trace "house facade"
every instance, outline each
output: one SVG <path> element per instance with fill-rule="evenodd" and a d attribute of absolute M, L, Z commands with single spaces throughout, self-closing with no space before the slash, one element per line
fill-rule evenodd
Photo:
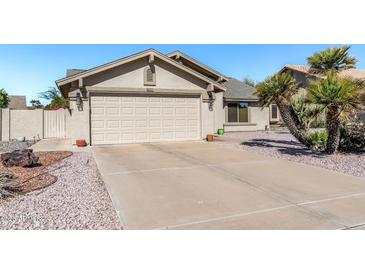
<path fill-rule="evenodd" d="M 178 51 L 165 55 L 153 49 L 151 49 L 87 70 L 68 70 L 66 77 L 56 81 L 58 87 L 64 96 L 70 99 L 70 105 L 71 115 L 69 121 L 70 135 L 74 144 L 77 139 L 85 139 L 90 145 L 175 141 L 200 140 L 205 138 L 207 134 L 213 134 L 223 128 L 228 131 L 265 130 L 270 124 L 270 109 L 260 107 L 258 98 L 254 96 L 255 89 L 247 86 L 238 80 L 227 77 L 183 53 Z"/>
<path fill-rule="evenodd" d="M 27 109 L 26 100 L 26 96 L 22 96 L 10 95 L 9 98 L 9 104 L 8 108 L 10 109 L 21 110 L 25 110 Z"/>

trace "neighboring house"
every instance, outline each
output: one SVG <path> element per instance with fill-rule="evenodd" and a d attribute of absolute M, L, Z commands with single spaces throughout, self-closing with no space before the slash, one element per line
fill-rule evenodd
<path fill-rule="evenodd" d="M 10 101 L 9 104 L 8 108 L 10 109 L 19 110 L 23 110 L 27 109 L 26 100 L 26 96 L 14 96 L 10 95 L 9 98 Z"/>
<path fill-rule="evenodd" d="M 264 130 L 269 124 L 269 108 L 261 108 L 258 103 L 258 98 L 253 95 L 255 89 L 247 86 L 237 80 L 227 77 L 192 58 L 178 51 L 165 55 L 155 50 L 151 49 L 94 68 L 87 70 L 68 70 L 66 77 L 56 81 L 58 87 L 64 96 L 70 99 L 71 116 L 70 121 L 70 131 L 73 143 L 78 139 L 85 139 L 90 145 L 191 140 L 197 140 L 205 138 L 207 134 L 215 134 L 219 128 L 223 128 L 227 131 L 248 130 Z"/>
<path fill-rule="evenodd" d="M 296 65 L 292 65 L 286 64 L 278 73 L 282 73 L 286 72 L 292 75 L 303 88 L 307 88 L 309 84 L 309 80 L 318 78 L 319 76 L 310 72 L 310 67 L 306 66 Z M 349 69 L 347 69 L 339 72 L 339 76 L 342 77 L 349 77 L 354 78 L 354 79 L 365 80 L 365 70 Z"/>
<path fill-rule="evenodd" d="M 309 81 L 312 80 L 316 79 L 321 76 L 311 73 L 310 68 L 307 66 L 295 65 L 286 64 L 278 73 L 282 73 L 286 72 L 292 75 L 296 80 L 299 83 L 300 87 L 305 89 L 309 86 Z M 339 76 L 342 77 L 348 77 L 359 80 L 365 80 L 365 70 L 349 69 L 347 69 L 339 72 Z M 365 121 L 365 112 L 361 112 L 357 114 L 359 119 L 363 121 Z"/>

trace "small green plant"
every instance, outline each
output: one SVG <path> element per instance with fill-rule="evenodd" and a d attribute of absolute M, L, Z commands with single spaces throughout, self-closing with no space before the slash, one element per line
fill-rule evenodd
<path fill-rule="evenodd" d="M 4 90 L 6 89 L 1 88 L 0 91 L 0 108 L 7 108 L 10 102 L 9 96 L 8 95 L 6 91 Z"/>
<path fill-rule="evenodd" d="M 317 131 L 309 134 L 309 139 L 311 144 L 311 148 L 314 150 L 318 151 L 322 151 L 326 148 L 328 137 L 328 135 L 326 131 Z"/>
<path fill-rule="evenodd" d="M 0 174 L 0 199 L 3 198 L 10 197 L 14 196 L 15 191 L 14 190 L 9 183 L 14 179 L 14 175 L 9 171 L 5 171 L 1 173 Z"/>

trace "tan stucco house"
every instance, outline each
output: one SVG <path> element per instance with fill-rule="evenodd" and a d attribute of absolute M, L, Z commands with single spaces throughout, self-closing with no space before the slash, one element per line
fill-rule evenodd
<path fill-rule="evenodd" d="M 165 55 L 153 49 L 150 49 L 88 70 L 68 70 L 66 77 L 55 81 L 58 87 L 65 97 L 70 99 L 71 116 L 69 121 L 70 133 L 73 143 L 78 139 L 85 139 L 90 145 L 151 142 L 199 140 L 205 138 L 207 134 L 213 134 L 223 127 L 227 131 L 266 130 L 270 122 L 270 110 L 259 105 L 257 96 L 252 95 L 256 90 L 235 79 L 226 76 L 190 57 L 178 51 Z"/>

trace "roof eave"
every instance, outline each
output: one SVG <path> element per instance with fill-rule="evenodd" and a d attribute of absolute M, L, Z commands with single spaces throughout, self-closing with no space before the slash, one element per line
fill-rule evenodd
<path fill-rule="evenodd" d="M 165 55 L 170 58 L 174 56 L 179 55 L 185 59 L 204 69 L 213 74 L 217 76 L 217 77 L 221 77 L 223 81 L 227 81 L 229 80 L 228 77 L 227 77 L 211 68 L 203 64 L 191 57 L 177 50 L 168 54 Z"/>

